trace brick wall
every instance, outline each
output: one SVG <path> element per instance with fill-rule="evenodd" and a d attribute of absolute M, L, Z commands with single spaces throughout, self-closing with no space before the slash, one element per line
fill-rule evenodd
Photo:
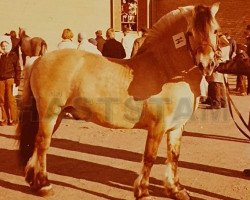
<path fill-rule="evenodd" d="M 244 32 L 245 28 L 250 22 L 250 0 L 220 0 L 220 9 L 217 15 L 217 19 L 220 25 L 223 32 L 228 32 L 231 36 L 235 38 L 238 43 L 245 43 Z M 180 6 L 194 5 L 199 4 L 211 5 L 219 0 L 191 0 L 193 1 L 187 0 L 151 0 L 152 10 L 152 18 L 151 16 L 152 23 L 156 22 L 159 18 L 168 12 L 175 9 Z"/>

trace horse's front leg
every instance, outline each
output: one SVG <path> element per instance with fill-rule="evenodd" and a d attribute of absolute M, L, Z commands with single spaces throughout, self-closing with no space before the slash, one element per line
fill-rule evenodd
<path fill-rule="evenodd" d="M 167 135 L 167 155 L 166 168 L 164 182 L 165 189 L 167 196 L 180 200 L 189 200 L 190 198 L 186 190 L 182 188 L 181 187 L 179 181 L 177 169 L 178 165 L 178 161 L 180 153 L 180 149 L 182 133 L 182 127 L 168 132 Z"/>
<path fill-rule="evenodd" d="M 134 195 L 137 200 L 151 199 L 150 198 L 148 188 L 149 184 L 149 180 L 150 172 L 155 160 L 156 160 L 158 148 L 164 132 L 162 129 L 163 128 L 161 124 L 157 124 L 152 128 L 148 131 L 147 139 L 145 149 L 143 160 L 143 166 L 141 171 L 137 179 L 135 180 L 134 185 Z"/>

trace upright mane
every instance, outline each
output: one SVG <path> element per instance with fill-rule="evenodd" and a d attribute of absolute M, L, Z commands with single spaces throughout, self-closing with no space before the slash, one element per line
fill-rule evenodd
<path fill-rule="evenodd" d="M 216 29 L 220 28 L 217 22 L 214 18 L 212 14 L 209 6 L 199 5 L 196 6 L 192 6 L 180 7 L 180 8 L 170 12 L 165 15 L 153 26 L 148 35 L 143 45 L 139 50 L 137 55 L 138 55 L 146 51 L 149 47 L 151 48 L 158 43 L 168 35 L 171 30 L 177 26 L 184 26 L 186 20 L 181 20 L 182 24 L 179 23 L 180 19 L 181 18 L 189 16 L 189 18 L 192 20 L 187 22 L 188 27 L 182 28 L 185 29 L 184 32 L 189 31 L 186 29 L 192 29 L 194 33 L 197 37 L 201 38 L 202 41 L 209 41 L 209 34 L 212 30 L 212 28 Z"/>
<path fill-rule="evenodd" d="M 147 37 L 141 48 L 139 50 L 137 54 L 138 55 L 146 51 L 149 47 L 152 48 L 152 46 L 156 45 L 156 47 L 158 42 L 159 44 L 161 40 L 162 42 L 166 36 L 170 34 L 170 30 L 171 31 L 177 27 L 183 26 L 186 32 L 186 21 L 187 20 L 183 21 L 183 24 L 175 23 L 181 19 L 184 15 L 183 11 L 180 10 L 182 9 L 176 9 L 166 14 L 162 17 L 153 25 L 152 29 L 150 29 Z M 191 13 L 194 7 L 195 6 L 189 6 L 185 7 L 185 12 Z"/>
<path fill-rule="evenodd" d="M 211 26 L 213 22 L 213 17 L 210 10 L 210 7 L 202 5 L 197 5 L 194 10 L 193 27 L 193 31 L 198 35 L 202 36 L 203 39 L 207 40 L 208 38 L 208 33 L 210 32 Z"/>

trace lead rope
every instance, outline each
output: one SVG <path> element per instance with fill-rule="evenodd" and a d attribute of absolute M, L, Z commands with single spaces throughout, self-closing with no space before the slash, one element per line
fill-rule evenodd
<path fill-rule="evenodd" d="M 234 122 L 234 123 L 238 129 L 244 136 L 250 140 L 250 137 L 244 130 L 243 131 L 235 120 L 233 113 L 232 108 L 233 107 L 236 113 L 242 122 L 249 132 L 250 132 L 250 128 L 247 123 L 246 123 L 244 119 L 235 105 L 230 96 L 229 91 L 229 86 L 228 81 L 227 83 L 224 73 L 223 75 L 224 81 L 226 88 L 226 92 L 228 104 L 230 113 L 232 118 Z"/>

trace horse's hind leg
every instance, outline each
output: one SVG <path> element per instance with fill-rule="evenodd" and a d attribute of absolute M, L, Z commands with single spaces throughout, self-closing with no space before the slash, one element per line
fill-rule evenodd
<path fill-rule="evenodd" d="M 45 118 L 40 119 L 39 122 L 39 128 L 38 133 L 36 139 L 34 152 L 27 165 L 25 169 L 26 175 L 26 180 L 30 185 L 32 189 L 40 195 L 42 196 L 50 194 L 52 188 L 48 178 L 46 166 L 46 157 L 48 149 L 50 146 L 52 134 L 58 127 L 61 121 L 62 117 L 62 113 L 60 113 L 59 116 L 55 114 Z"/>
<path fill-rule="evenodd" d="M 136 199 L 141 199 L 139 200 L 146 199 L 150 199 L 149 193 L 148 190 L 149 182 L 149 178 L 150 172 L 155 160 L 156 160 L 158 148 L 164 132 L 162 128 L 163 128 L 161 123 L 160 123 L 151 128 L 148 132 L 147 139 L 145 149 L 143 161 L 143 167 L 137 179 L 135 180 L 134 185 L 134 195 Z"/>
<path fill-rule="evenodd" d="M 182 127 L 168 132 L 167 135 L 167 154 L 166 169 L 164 183 L 166 193 L 169 197 L 173 197 L 174 199 L 183 200 L 189 200 L 190 198 L 185 189 L 181 188 L 179 181 L 178 175 L 177 173 L 178 161 L 180 153 L 180 148 L 182 133 Z"/>

